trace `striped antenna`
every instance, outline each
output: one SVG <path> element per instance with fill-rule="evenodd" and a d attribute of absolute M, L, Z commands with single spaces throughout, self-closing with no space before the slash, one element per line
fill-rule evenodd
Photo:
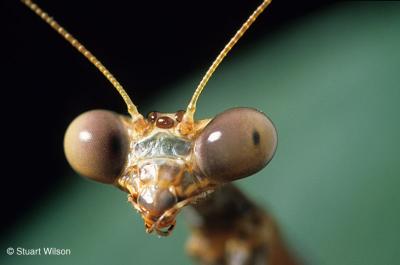
<path fill-rule="evenodd" d="M 143 120 L 143 116 L 139 113 L 136 106 L 132 101 L 121 84 L 117 80 L 101 62 L 88 50 L 75 38 L 67 31 L 61 26 L 51 17 L 36 4 L 30 0 L 20 0 L 43 20 L 55 30 L 66 40 L 74 47 L 83 55 L 104 75 L 114 87 L 122 97 L 126 104 L 128 109 L 128 111 L 134 121 Z"/>
<path fill-rule="evenodd" d="M 220 53 L 209 68 L 196 89 L 188 105 L 185 115 L 183 119 L 183 127 L 183 131 L 187 130 L 191 130 L 193 123 L 194 118 L 194 114 L 196 110 L 196 104 L 200 95 L 210 78 L 224 58 L 249 28 L 257 18 L 271 2 L 271 0 L 264 0 L 250 16 L 247 20 L 236 33 Z"/>

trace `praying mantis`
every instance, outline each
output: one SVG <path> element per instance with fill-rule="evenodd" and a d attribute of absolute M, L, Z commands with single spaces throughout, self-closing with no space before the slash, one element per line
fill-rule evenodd
<path fill-rule="evenodd" d="M 189 222 L 192 230 L 192 235 L 187 246 L 189 254 L 205 264 L 264 264 L 268 260 L 269 264 L 295 264 L 281 243 L 274 220 L 230 183 L 233 181 L 250 176 L 264 168 L 273 158 L 277 144 L 277 134 L 274 124 L 264 113 L 253 108 L 238 107 L 227 110 L 210 119 L 197 120 L 194 118 L 197 101 L 210 78 L 225 57 L 271 1 L 265 0 L 254 11 L 222 50 L 199 83 L 186 109 L 171 113 L 151 112 L 145 118 L 139 111 L 123 87 L 102 63 L 76 39 L 36 4 L 29 0 L 21 0 L 25 4 L 91 62 L 111 83 L 125 102 L 129 116 L 122 115 L 106 110 L 94 110 L 83 113 L 70 124 L 65 134 L 64 147 L 66 157 L 73 169 L 81 175 L 95 181 L 115 186 L 128 194 L 128 200 L 144 221 L 146 232 L 166 236 L 170 235 L 176 225 L 176 215 L 186 206 L 190 205 L 194 210 L 192 214 L 199 222 Z"/>

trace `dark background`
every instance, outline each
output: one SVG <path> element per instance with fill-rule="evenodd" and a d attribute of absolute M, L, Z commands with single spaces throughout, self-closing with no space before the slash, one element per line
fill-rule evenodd
<path fill-rule="evenodd" d="M 71 180 L 65 177 L 71 171 L 64 157 L 62 144 L 64 132 L 71 120 L 82 112 L 97 108 L 109 109 L 122 113 L 127 113 L 123 101 L 104 77 L 82 56 L 31 11 L 18 1 L 3 1 L 1 5 L 3 24 L 1 57 L 3 61 L 1 98 L 3 151 L 1 198 L 3 205 L 1 224 L 1 234 L 13 233 L 20 221 L 31 214 L 39 204 L 58 192 L 61 187 L 68 185 Z M 206 70 L 218 53 L 261 1 L 218 1 L 204 0 L 200 1 L 138 1 L 40 1 L 36 2 L 78 39 L 102 61 L 124 86 L 141 111 L 146 110 L 146 104 L 157 98 L 160 91 L 166 86 L 198 69 Z M 242 47 L 251 49 L 252 43 L 274 32 L 295 19 L 326 7 L 301 1 L 274 1 L 235 48 L 230 56 L 234 56 L 236 50 Z M 180 109 L 186 106 L 176 106 Z"/>

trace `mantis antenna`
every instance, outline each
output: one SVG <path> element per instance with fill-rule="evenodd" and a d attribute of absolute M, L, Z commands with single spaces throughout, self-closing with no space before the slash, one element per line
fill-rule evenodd
<path fill-rule="evenodd" d="M 264 0 L 250 16 L 247 20 L 236 33 L 220 53 L 209 68 L 197 87 L 189 103 L 184 117 L 183 118 L 184 123 L 189 127 L 189 131 L 192 124 L 193 124 L 194 114 L 196 110 L 196 105 L 197 101 L 205 86 L 216 69 L 228 53 L 234 46 L 237 42 L 244 34 L 257 18 L 271 2 L 271 0 Z"/>
<path fill-rule="evenodd" d="M 51 17 L 45 12 L 35 3 L 29 0 L 20 0 L 39 16 L 43 20 L 48 24 L 55 30 L 66 40 L 91 62 L 109 81 L 112 84 L 122 97 L 126 104 L 128 109 L 128 111 L 134 121 L 143 120 L 143 116 L 138 112 L 137 108 L 132 101 L 122 86 L 117 80 L 101 62 L 75 38 L 61 26 Z"/>

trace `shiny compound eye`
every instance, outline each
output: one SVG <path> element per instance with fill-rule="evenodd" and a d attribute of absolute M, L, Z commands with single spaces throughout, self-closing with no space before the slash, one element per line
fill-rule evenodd
<path fill-rule="evenodd" d="M 226 182 L 250 176 L 265 167 L 274 155 L 277 143 L 277 134 L 274 126 L 270 119 L 260 111 L 250 108 L 232 108 L 216 116 L 204 129 L 195 141 L 194 152 L 197 169 L 206 176 L 213 180 L 220 182 Z"/>
<path fill-rule="evenodd" d="M 118 114 L 110 111 L 102 110 L 94 110 L 83 113 L 79 116 L 69 125 L 64 138 L 64 148 L 67 160 L 74 170 L 83 176 L 102 183 L 112 184 L 121 173 L 126 160 L 129 149 L 129 142 L 127 132 Z"/>

